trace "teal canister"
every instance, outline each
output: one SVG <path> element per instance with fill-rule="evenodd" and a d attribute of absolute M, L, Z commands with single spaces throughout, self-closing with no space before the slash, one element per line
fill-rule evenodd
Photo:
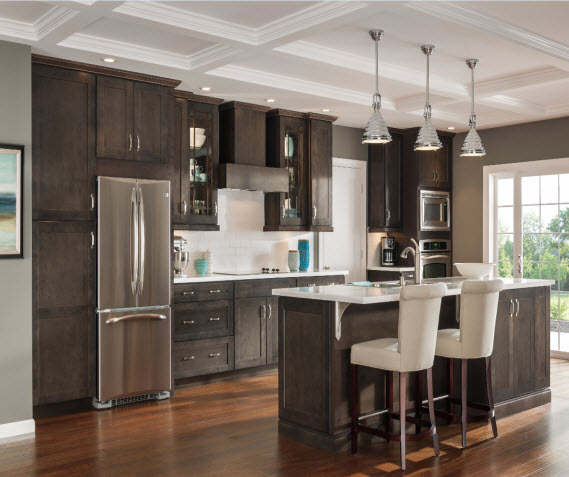
<path fill-rule="evenodd" d="M 310 261 L 309 240 L 302 239 L 298 241 L 298 246 L 300 258 L 300 262 L 299 269 L 301 271 L 306 271 L 309 267 Z"/>
<path fill-rule="evenodd" d="M 288 255 L 288 265 L 290 272 L 297 272 L 299 271 L 300 259 L 300 255 L 298 250 L 289 250 Z"/>

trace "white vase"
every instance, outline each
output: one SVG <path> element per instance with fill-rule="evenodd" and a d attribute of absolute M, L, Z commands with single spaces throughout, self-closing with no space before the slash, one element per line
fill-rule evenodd
<path fill-rule="evenodd" d="M 297 272 L 299 271 L 300 259 L 300 254 L 298 250 L 289 250 L 288 255 L 288 265 L 290 272 Z"/>

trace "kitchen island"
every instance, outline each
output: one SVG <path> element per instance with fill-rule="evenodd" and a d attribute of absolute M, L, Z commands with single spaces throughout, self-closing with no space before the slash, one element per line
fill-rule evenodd
<path fill-rule="evenodd" d="M 333 452 L 348 448 L 350 423 L 349 375 L 350 349 L 353 344 L 376 339 L 397 336 L 400 287 L 385 283 L 381 288 L 340 285 L 275 289 L 273 295 L 279 296 L 279 433 L 295 440 Z M 492 359 L 492 374 L 496 412 L 498 418 L 550 402 L 549 375 L 549 305 L 551 280 L 504 279 L 504 289 L 500 294 Z M 362 367 L 360 375 L 360 406 L 362 415 L 385 408 L 385 371 Z M 448 288 L 447 296 L 442 299 L 439 328 L 458 328 L 458 309 L 463 278 L 427 279 L 424 283 L 445 282 Z M 483 360 L 470 360 L 468 371 L 469 400 L 485 403 L 486 397 Z M 435 399 L 448 393 L 448 360 L 436 356 L 433 371 Z M 455 389 L 459 389 L 460 374 L 457 368 L 454 372 Z M 414 396 L 414 382 L 409 382 L 407 396 Z"/>

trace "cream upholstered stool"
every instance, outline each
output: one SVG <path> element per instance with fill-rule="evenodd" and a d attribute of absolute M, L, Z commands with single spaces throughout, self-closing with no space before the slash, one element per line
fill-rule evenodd
<path fill-rule="evenodd" d="M 454 422 L 461 421 L 462 447 L 466 447 L 466 430 L 468 421 L 491 420 L 494 438 L 498 436 L 496 423 L 492 390 L 491 369 L 491 362 L 490 358 L 493 348 L 499 293 L 504 287 L 502 280 L 466 280 L 462 286 L 460 310 L 460 329 L 443 329 L 438 332 L 435 355 L 450 358 L 449 379 L 449 404 L 460 402 L 461 406 L 461 412 L 460 417 L 448 412 L 437 411 L 437 415 L 443 416 Z M 468 359 L 485 358 L 486 384 L 487 390 L 488 406 L 478 403 L 467 402 L 467 365 Z M 459 359 L 461 363 L 461 400 L 453 399 L 453 359 Z M 485 410 L 486 414 L 480 414 L 469 419 L 467 415 L 467 406 Z"/>
<path fill-rule="evenodd" d="M 352 452 L 357 453 L 358 433 L 365 432 L 391 440 L 400 440 L 401 466 L 405 470 L 405 446 L 406 440 L 433 436 L 435 455 L 439 455 L 433 400 L 432 370 L 442 297 L 447 293 L 446 284 L 438 283 L 431 285 L 410 286 L 402 288 L 400 296 L 398 331 L 398 338 L 385 338 L 356 344 L 351 347 L 351 414 L 352 418 L 351 429 Z M 364 366 L 387 371 L 386 382 L 387 418 L 387 432 L 359 423 L 366 418 L 359 416 L 358 366 Z M 406 415 L 406 391 L 407 373 L 412 372 L 420 372 L 427 369 L 428 403 L 430 422 L 421 421 L 420 415 L 407 419 L 411 422 L 415 422 L 418 431 L 422 425 L 428 426 L 429 430 L 420 434 L 407 436 L 405 431 Z M 393 413 L 393 372 L 398 372 L 400 376 L 400 411 L 398 415 Z M 401 423 L 400 435 L 392 434 L 393 418 L 399 419 Z"/>

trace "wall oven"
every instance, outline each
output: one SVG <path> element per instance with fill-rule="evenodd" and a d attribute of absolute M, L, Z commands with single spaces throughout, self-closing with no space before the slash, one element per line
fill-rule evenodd
<path fill-rule="evenodd" d="M 451 247 L 451 240 L 434 240 L 430 239 L 419 241 L 420 255 L 420 270 L 423 279 L 434 278 L 438 278 L 451 276 L 452 272 Z"/>
<path fill-rule="evenodd" d="M 449 192 L 421 190 L 420 193 L 420 231 L 450 231 L 450 199 Z"/>

